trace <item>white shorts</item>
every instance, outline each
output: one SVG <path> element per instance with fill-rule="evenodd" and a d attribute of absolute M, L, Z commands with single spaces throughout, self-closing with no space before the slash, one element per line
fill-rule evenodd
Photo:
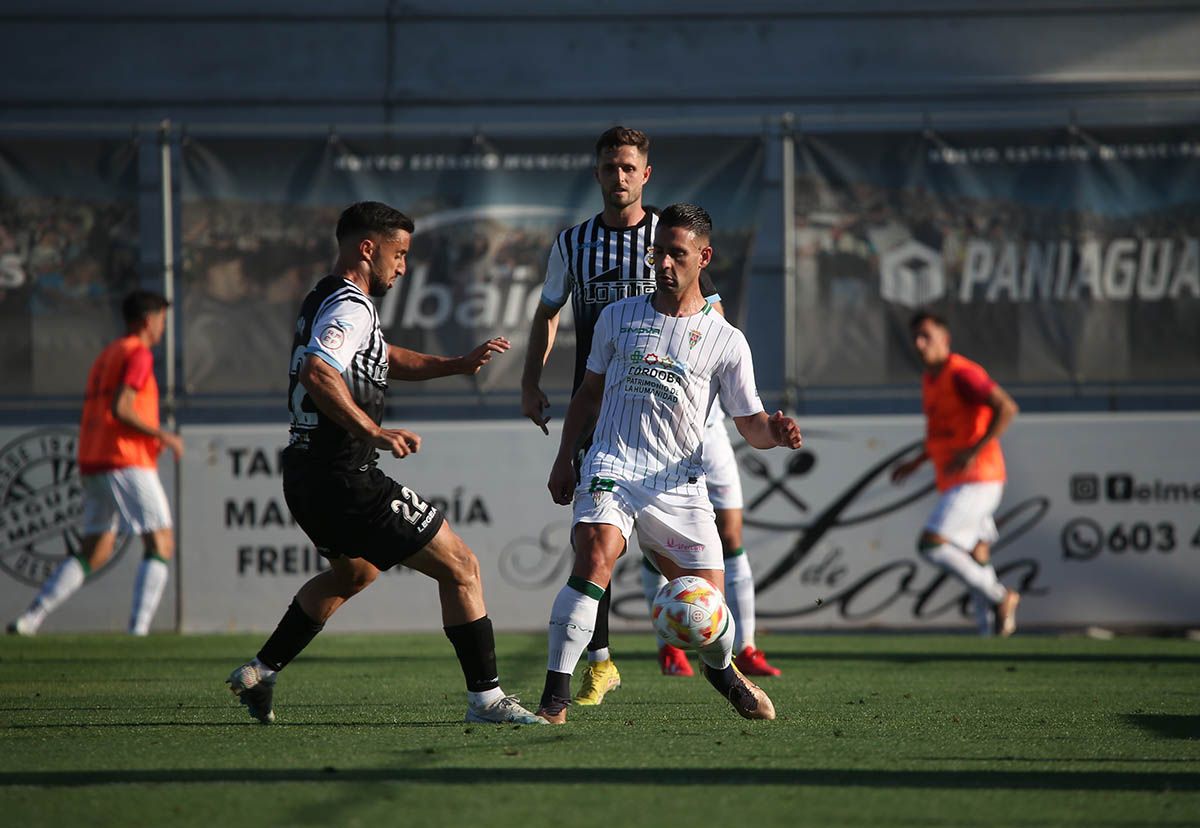
<path fill-rule="evenodd" d="M 723 510 L 742 509 L 744 505 L 742 487 L 736 458 L 723 418 L 705 429 L 702 448 L 702 464 L 710 500 L 714 508 Z"/>
<path fill-rule="evenodd" d="M 942 492 L 924 527 L 926 531 L 939 535 L 954 545 L 968 552 L 979 542 L 992 543 L 999 537 L 993 516 L 1001 501 L 1004 484 L 998 481 L 960 484 Z"/>
<path fill-rule="evenodd" d="M 156 469 L 141 467 L 127 467 L 107 472 L 82 476 L 83 500 L 82 532 L 85 536 L 111 532 L 129 533 L 139 535 L 172 527 L 168 501 Z"/>
<path fill-rule="evenodd" d="M 624 481 L 614 481 L 612 491 L 589 491 L 589 484 L 583 484 L 575 490 L 573 506 L 573 523 L 604 523 L 616 526 L 627 541 L 635 525 L 638 541 L 644 554 L 654 551 L 672 560 L 682 568 L 690 570 L 724 570 L 724 560 L 720 538 L 717 532 L 712 505 L 705 496 L 664 492 Z"/>

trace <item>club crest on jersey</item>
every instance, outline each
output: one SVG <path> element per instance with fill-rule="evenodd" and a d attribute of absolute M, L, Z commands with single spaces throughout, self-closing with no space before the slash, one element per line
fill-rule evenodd
<path fill-rule="evenodd" d="M 688 336 L 689 348 L 694 348 L 698 343 L 702 337 L 702 332 L 699 330 L 690 330 Z"/>
<path fill-rule="evenodd" d="M 655 263 L 655 258 L 653 248 L 647 250 L 644 256 L 644 262 L 645 266 L 649 268 L 653 268 Z"/>

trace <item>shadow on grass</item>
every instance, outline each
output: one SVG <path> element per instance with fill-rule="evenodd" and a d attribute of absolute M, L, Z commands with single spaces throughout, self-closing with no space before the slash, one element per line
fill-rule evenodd
<path fill-rule="evenodd" d="M 1153 758 L 1139 757 L 1133 758 L 1111 757 L 1036 757 L 1002 756 L 995 757 L 979 756 L 972 757 L 952 756 L 903 756 L 898 758 L 907 761 L 973 763 L 994 763 L 1009 762 L 1035 765 L 1060 763 L 1079 764 L 1111 764 L 1115 765 L 1132 764 L 1193 764 L 1200 765 L 1200 760 L 1188 758 Z"/>
<path fill-rule="evenodd" d="M 1147 714 L 1126 714 L 1121 717 L 1127 723 L 1133 725 L 1160 738 L 1169 739 L 1200 739 L 1200 716 L 1194 715 Z"/>
<path fill-rule="evenodd" d="M 822 651 L 818 652 L 768 652 L 771 663 L 804 665 L 825 661 L 862 661 L 895 664 L 918 664 L 934 662 L 951 663 L 956 662 L 1007 663 L 1060 663 L 1200 665 L 1200 655 L 1112 654 L 1053 653 L 983 652 L 950 653 L 933 651 L 923 652 Z M 619 662 L 632 661 L 657 661 L 655 652 L 622 652 L 615 657 Z"/>
<path fill-rule="evenodd" d="M 365 655 L 305 654 L 297 664 L 309 664 L 318 663 L 338 665 L 375 664 L 386 662 L 440 663 L 455 657 L 448 644 L 445 652 L 424 654 L 420 653 L 387 652 Z M 122 653 L 108 653 L 99 656 L 81 657 L 65 657 L 58 655 L 42 655 L 36 652 L 0 657 L 0 669 L 34 663 L 41 665 L 65 665 L 75 667 L 99 665 L 112 665 L 114 661 L 123 657 Z M 171 653 L 149 654 L 138 653 L 136 657 L 140 664 L 159 663 L 188 665 L 195 664 L 214 665 L 225 668 L 227 673 L 231 664 L 235 667 L 245 660 L 245 653 L 234 652 L 230 655 L 209 656 L 177 655 Z M 544 656 L 544 644 L 541 651 Z"/>
<path fill-rule="evenodd" d="M 146 722 L 83 722 L 79 723 L 15 724 L 5 726 L 5 730 L 71 730 L 90 731 L 96 729 L 111 729 L 134 730 L 148 728 L 255 728 L 263 726 L 243 716 L 237 721 L 180 722 L 176 721 Z M 377 719 L 356 721 L 284 722 L 274 722 L 270 730 L 324 728 L 357 728 L 368 727 L 374 729 L 454 728 L 468 726 L 461 720 L 434 722 L 382 722 Z"/>
<path fill-rule="evenodd" d="M 1148 773 L 1111 772 L 1011 771 L 912 771 L 832 769 L 757 769 L 735 768 L 700 770 L 600 768 L 545 767 L 541 768 L 488 768 L 485 773 L 489 783 L 536 785 L 540 788 L 564 785 L 690 785 L 712 787 L 765 786 L 779 785 L 821 787 L 873 788 L 1168 792 L 1200 790 L 1200 773 L 1170 772 Z M 300 783 L 413 783 L 478 786 L 481 770 L 477 767 L 448 767 L 444 768 L 294 769 L 231 768 L 225 769 L 154 769 L 0 773 L 0 787 L 26 786 L 70 788 L 105 785 L 149 784 Z"/>

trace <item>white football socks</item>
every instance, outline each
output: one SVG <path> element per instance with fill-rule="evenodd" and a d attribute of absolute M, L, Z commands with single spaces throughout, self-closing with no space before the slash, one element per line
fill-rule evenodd
<path fill-rule="evenodd" d="M 467 691 L 469 705 L 478 708 L 486 707 L 499 701 L 505 697 L 504 691 L 499 687 L 495 687 L 490 689 L 478 692 Z"/>
<path fill-rule="evenodd" d="M 998 579 L 995 569 L 990 565 L 982 566 L 967 552 L 948 543 L 942 544 L 923 549 L 922 554 L 931 562 L 956 576 L 978 595 L 983 597 L 990 605 L 998 604 L 1005 596 L 1007 591 Z"/>
<path fill-rule="evenodd" d="M 734 648 L 739 653 L 747 647 L 755 648 L 755 594 L 753 577 L 748 557 L 740 548 L 737 553 L 724 559 L 725 567 L 725 597 L 735 623 L 737 632 Z"/>
<path fill-rule="evenodd" d="M 133 635 L 144 636 L 148 634 L 151 622 L 161 600 L 169 575 L 169 567 L 164 561 L 156 557 L 144 558 L 139 567 L 134 586 L 132 609 L 128 632 Z"/>
<path fill-rule="evenodd" d="M 37 631 L 47 615 L 63 603 L 82 586 L 86 578 L 85 570 L 81 562 L 73 555 L 69 555 L 44 584 L 37 596 L 22 616 L 22 626 L 31 633 Z"/>
<path fill-rule="evenodd" d="M 709 667 L 717 671 L 723 670 L 731 664 L 733 652 L 733 646 L 736 635 L 736 623 L 727 603 L 724 606 L 727 623 L 725 628 L 719 636 L 711 642 L 698 650 L 699 658 Z"/>
<path fill-rule="evenodd" d="M 599 600 L 578 590 L 570 585 L 563 585 L 552 605 L 549 624 L 549 649 L 547 669 L 555 672 L 571 674 L 586 648 L 594 631 L 598 608 Z M 603 592 L 601 588 L 589 582 L 588 586 Z"/>

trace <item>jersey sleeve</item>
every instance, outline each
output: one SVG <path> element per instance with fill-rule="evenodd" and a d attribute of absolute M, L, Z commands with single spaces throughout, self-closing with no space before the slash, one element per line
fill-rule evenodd
<path fill-rule="evenodd" d="M 605 374 L 615 351 L 615 346 L 612 334 L 612 311 L 613 305 L 608 305 L 602 310 L 595 323 L 591 349 L 587 358 L 586 369 L 592 373 Z"/>
<path fill-rule="evenodd" d="M 721 301 L 721 297 L 714 283 L 706 270 L 701 270 L 699 280 L 699 285 L 703 296 L 711 305 Z"/>
<path fill-rule="evenodd" d="M 732 329 L 733 340 L 726 358 L 722 363 L 716 374 L 719 384 L 719 400 L 726 413 L 731 417 L 750 416 L 764 411 L 756 386 L 752 358 L 748 344 L 743 334 L 736 329 Z"/>
<path fill-rule="evenodd" d="M 314 321 L 310 340 L 305 350 L 305 354 L 314 354 L 342 373 L 368 337 L 373 327 L 373 316 L 366 299 L 354 297 L 331 301 L 319 311 Z"/>
<path fill-rule="evenodd" d="M 540 300 L 549 307 L 560 308 L 565 304 L 570 295 L 573 285 L 573 277 L 570 271 L 568 248 L 566 233 L 560 233 L 550 250 L 547 263 L 546 275 Z"/>
<path fill-rule="evenodd" d="M 121 383 L 138 392 L 142 389 L 153 372 L 153 358 L 149 348 L 140 347 L 129 354 L 123 369 Z"/>
<path fill-rule="evenodd" d="M 970 404 L 979 405 L 986 404 L 996 384 L 981 366 L 974 363 L 969 363 L 958 366 L 951 378 L 955 389 L 962 399 Z"/>

